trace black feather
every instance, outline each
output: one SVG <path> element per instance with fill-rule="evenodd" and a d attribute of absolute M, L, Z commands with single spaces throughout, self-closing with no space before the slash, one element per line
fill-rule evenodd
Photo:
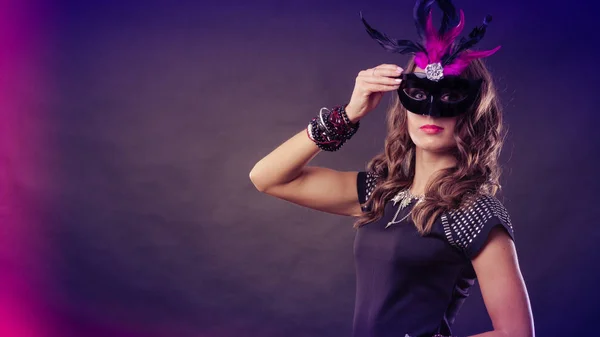
<path fill-rule="evenodd" d="M 417 0 L 413 12 L 413 16 L 417 30 L 418 35 L 424 40 L 426 37 L 425 33 L 427 20 L 431 7 L 437 0 Z"/>
<path fill-rule="evenodd" d="M 438 0 L 437 3 L 443 14 L 441 26 L 439 32 L 440 36 L 444 34 L 449 30 L 457 26 L 460 22 L 460 16 L 458 15 L 455 7 L 450 0 Z"/>
<path fill-rule="evenodd" d="M 382 33 L 374 29 L 367 23 L 362 14 L 362 12 L 360 12 L 361 19 L 369 35 L 381 45 L 382 47 L 388 51 L 401 54 L 414 53 L 421 51 L 425 51 L 424 47 L 419 44 L 409 40 L 399 40 L 393 39 Z"/>
<path fill-rule="evenodd" d="M 468 38 L 462 37 L 459 42 L 453 49 L 453 52 L 444 60 L 444 64 L 448 64 L 452 62 L 460 53 L 472 47 L 478 43 L 484 36 L 486 32 L 488 24 L 490 23 L 492 19 L 491 15 L 487 15 L 484 20 L 482 25 L 473 29 L 469 34 Z"/>
<path fill-rule="evenodd" d="M 484 19 L 484 25 L 488 25 L 492 20 L 492 16 L 488 14 Z"/>

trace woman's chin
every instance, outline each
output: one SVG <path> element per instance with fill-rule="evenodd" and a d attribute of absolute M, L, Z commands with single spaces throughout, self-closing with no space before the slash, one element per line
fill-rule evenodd
<path fill-rule="evenodd" d="M 434 153 L 441 153 L 439 154 L 451 152 L 454 147 L 455 147 L 455 144 L 449 144 L 437 141 L 424 141 L 426 142 L 421 142 L 415 143 L 416 148 L 419 150 Z"/>

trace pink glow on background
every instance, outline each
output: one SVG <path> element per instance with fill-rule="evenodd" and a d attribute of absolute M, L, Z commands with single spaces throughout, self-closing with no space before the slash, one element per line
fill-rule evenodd
<path fill-rule="evenodd" d="M 30 202 L 29 190 L 45 179 L 43 164 L 36 154 L 43 150 L 49 150 L 39 140 L 38 126 L 35 121 L 39 119 L 42 113 L 38 107 L 45 94 L 45 79 L 42 74 L 44 70 L 41 63 L 43 39 L 40 18 L 40 3 L 33 0 L 0 0 L 0 175 L 0 337 L 45 337 L 51 334 L 49 315 L 44 309 L 40 285 L 44 284 L 45 276 L 42 272 L 43 261 L 40 254 L 44 247 L 39 229 L 41 224 Z"/>

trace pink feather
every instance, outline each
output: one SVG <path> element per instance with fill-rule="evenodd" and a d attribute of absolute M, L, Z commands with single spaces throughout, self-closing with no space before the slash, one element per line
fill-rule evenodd
<path fill-rule="evenodd" d="M 426 67 L 429 63 L 428 56 L 423 52 L 417 52 L 415 55 L 414 61 L 417 66 L 422 69 L 425 69 Z"/>
<path fill-rule="evenodd" d="M 440 36 L 438 30 L 434 27 L 432 17 L 432 12 L 430 9 L 427 20 L 425 32 L 426 36 L 426 47 L 429 63 L 434 63 L 441 62 L 441 58 L 447 53 L 457 37 L 462 31 L 464 27 L 464 12 L 460 9 L 460 20 L 458 25 L 447 31 L 444 35 Z"/>
<path fill-rule="evenodd" d="M 444 67 L 443 73 L 445 76 L 450 75 L 459 75 L 468 67 L 469 63 L 469 62 L 466 61 L 459 58 L 455 59 L 453 63 L 445 66 Z"/>
<path fill-rule="evenodd" d="M 492 55 L 498 51 L 501 47 L 502 46 L 498 46 L 495 48 L 490 50 L 480 51 L 466 51 L 462 53 L 459 57 L 464 58 L 468 60 L 472 60 L 474 59 L 487 57 Z"/>
<path fill-rule="evenodd" d="M 426 53 L 422 52 L 416 53 L 414 60 L 416 65 L 420 68 L 425 69 L 428 64 L 441 62 L 442 57 L 451 50 L 455 40 L 461 33 L 464 28 L 464 12 L 460 9 L 460 19 L 458 25 L 450 29 L 444 34 L 440 36 L 439 32 L 433 24 L 432 16 L 432 12 L 430 9 L 427 19 L 425 29 L 425 45 Z M 451 64 L 444 66 L 444 75 L 460 75 L 468 66 L 472 60 L 489 56 L 500 50 L 500 45 L 492 50 L 482 51 L 463 51 Z"/>
<path fill-rule="evenodd" d="M 460 54 L 451 64 L 444 66 L 444 75 L 460 75 L 468 66 L 471 61 L 475 59 L 487 57 L 497 52 L 502 46 L 498 46 L 492 50 L 480 51 L 465 51 Z"/>
<path fill-rule="evenodd" d="M 432 12 L 430 9 L 427 20 L 425 32 L 426 38 L 425 48 L 426 48 L 429 60 L 429 63 L 435 63 L 440 62 L 441 58 L 444 47 L 439 37 L 437 29 L 433 26 L 432 17 Z"/>

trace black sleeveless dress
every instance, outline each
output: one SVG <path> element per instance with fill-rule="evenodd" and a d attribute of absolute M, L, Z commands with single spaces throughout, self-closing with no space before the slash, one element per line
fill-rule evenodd
<path fill-rule="evenodd" d="M 386 205 L 383 219 L 361 226 L 356 232 L 354 251 L 357 280 L 355 311 L 353 323 L 353 337 L 429 337 L 437 333 L 451 335 L 454 320 L 476 279 L 476 275 L 470 260 L 482 249 L 492 228 L 502 226 L 514 241 L 514 235 L 508 212 L 496 198 L 491 196 L 481 196 L 468 206 L 442 214 L 436 221 L 430 234 L 420 236 L 409 217 L 404 221 L 387 226 L 390 221 L 403 219 L 413 207 L 415 202 L 398 212 L 399 205 L 390 200 Z M 376 176 L 370 172 L 358 172 L 357 186 L 360 203 L 364 203 L 377 184 Z"/>

